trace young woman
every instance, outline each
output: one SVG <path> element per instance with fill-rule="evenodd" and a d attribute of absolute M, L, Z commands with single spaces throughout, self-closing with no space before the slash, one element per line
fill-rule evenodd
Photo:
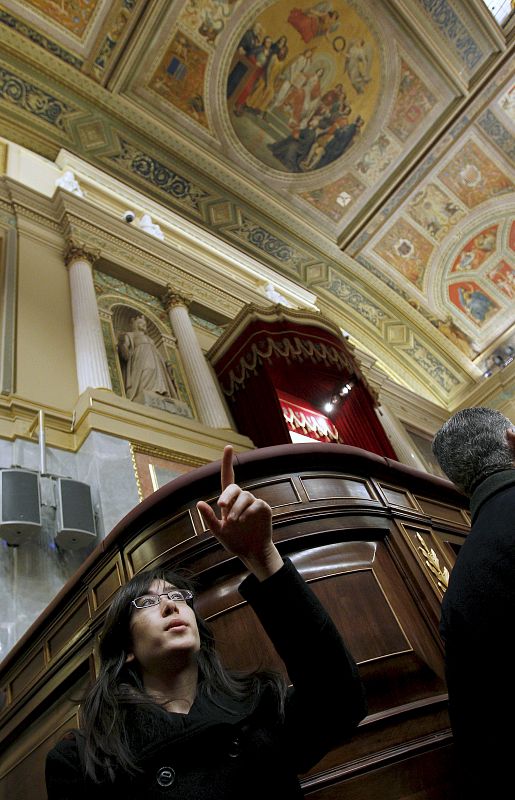
<path fill-rule="evenodd" d="M 231 446 L 227 446 L 222 461 L 221 520 L 203 500 L 196 505 L 208 526 L 228 552 L 239 557 L 251 573 L 240 586 L 240 593 L 249 602 L 285 664 L 293 685 L 288 688 L 280 675 L 264 672 L 241 675 L 226 670 L 219 661 L 208 626 L 194 611 L 193 587 L 184 578 L 166 571 L 141 572 L 119 590 L 108 613 L 100 644 L 101 670 L 81 707 L 81 729 L 70 733 L 48 754 L 46 772 L 48 800 L 167 798 L 188 800 L 255 800 L 273 796 L 286 800 L 303 797 L 297 775 L 309 769 L 330 749 L 350 735 L 367 710 L 358 670 L 330 617 L 287 558 L 284 562 L 272 541 L 271 507 L 234 483 Z"/>

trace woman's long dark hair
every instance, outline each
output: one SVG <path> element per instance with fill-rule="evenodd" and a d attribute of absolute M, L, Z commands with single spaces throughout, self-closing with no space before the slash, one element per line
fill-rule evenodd
<path fill-rule="evenodd" d="M 134 598 L 147 593 L 154 581 L 164 581 L 176 587 L 195 591 L 192 582 L 181 575 L 167 570 L 158 569 L 140 573 L 119 589 L 108 611 L 100 639 L 100 671 L 97 679 L 88 692 L 80 708 L 80 725 L 84 738 L 83 758 L 86 773 L 93 781 L 114 780 L 118 771 L 133 775 L 138 771 L 135 754 L 131 750 L 130 737 L 126 728 L 126 714 L 129 705 L 138 704 L 154 707 L 158 704 L 145 691 L 136 661 L 125 661 L 131 649 L 130 622 L 134 608 L 131 603 Z M 279 714 L 283 712 L 287 684 L 281 675 L 266 671 L 239 674 L 225 669 L 216 651 L 214 638 L 207 623 L 194 611 L 200 636 L 200 649 L 198 655 L 199 681 L 198 691 L 202 691 L 220 705 L 220 695 L 233 699 L 251 700 L 254 707 L 265 689 L 271 689 L 276 697 Z"/>

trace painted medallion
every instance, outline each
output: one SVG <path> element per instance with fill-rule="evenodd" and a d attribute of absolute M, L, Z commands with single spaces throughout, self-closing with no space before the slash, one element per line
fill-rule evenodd
<path fill-rule="evenodd" d="M 229 114 L 236 134 L 247 150 L 269 167 L 287 173 L 309 173 L 332 164 L 354 148 L 373 116 L 377 106 L 381 87 L 379 46 L 373 33 L 352 3 L 341 0 L 314 3 L 304 0 L 290 0 L 269 5 L 242 34 L 231 61 L 226 90 Z"/>

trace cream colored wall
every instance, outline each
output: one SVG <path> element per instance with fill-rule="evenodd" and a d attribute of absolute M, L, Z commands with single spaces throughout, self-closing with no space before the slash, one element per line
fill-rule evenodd
<path fill-rule="evenodd" d="M 59 167 L 45 158 L 14 143 L 9 142 L 6 163 L 6 170 L 9 177 L 43 195 L 51 197 L 55 190 L 55 182 L 61 174 Z"/>
<path fill-rule="evenodd" d="M 62 258 L 62 239 L 54 243 L 37 238 L 32 232 L 20 231 L 19 242 L 16 395 L 37 404 L 65 411 L 71 412 L 76 403 L 78 395 L 68 272 Z"/>

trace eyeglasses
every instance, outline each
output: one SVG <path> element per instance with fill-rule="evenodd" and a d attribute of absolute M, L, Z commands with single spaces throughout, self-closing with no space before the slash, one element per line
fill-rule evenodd
<path fill-rule="evenodd" d="M 131 601 L 132 605 L 139 609 L 151 607 L 159 604 L 162 597 L 165 597 L 175 602 L 185 602 L 193 598 L 192 592 L 188 590 L 179 590 L 175 589 L 161 594 L 149 594 L 138 597 Z"/>

